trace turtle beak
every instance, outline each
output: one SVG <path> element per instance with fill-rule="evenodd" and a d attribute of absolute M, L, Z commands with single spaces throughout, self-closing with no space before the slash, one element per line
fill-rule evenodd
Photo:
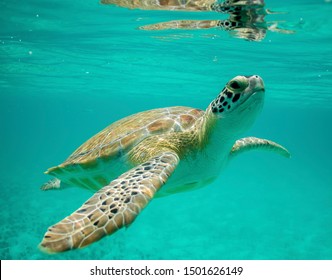
<path fill-rule="evenodd" d="M 249 78 L 250 87 L 253 89 L 254 92 L 262 91 L 265 92 L 265 88 L 264 83 L 261 77 L 257 75 L 254 75 L 250 77 Z"/>

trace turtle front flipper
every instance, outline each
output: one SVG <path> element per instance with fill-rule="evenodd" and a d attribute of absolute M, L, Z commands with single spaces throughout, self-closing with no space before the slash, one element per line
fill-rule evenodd
<path fill-rule="evenodd" d="M 253 137 L 245 137 L 247 138 L 243 138 L 236 141 L 232 148 L 230 155 L 232 158 L 242 152 L 256 149 L 269 150 L 277 153 L 285 157 L 290 158 L 290 154 L 288 150 L 279 144 L 269 140 Z"/>
<path fill-rule="evenodd" d="M 86 246 L 100 239 L 105 236 L 113 233 L 119 229 L 132 223 L 136 217 L 154 196 L 155 194 L 165 183 L 176 167 L 179 161 L 178 156 L 172 152 L 165 152 L 130 170 L 108 184 L 97 192 L 76 211 L 58 223 L 50 227 L 46 233 L 40 245 L 40 250 L 50 253 L 55 253 Z"/>

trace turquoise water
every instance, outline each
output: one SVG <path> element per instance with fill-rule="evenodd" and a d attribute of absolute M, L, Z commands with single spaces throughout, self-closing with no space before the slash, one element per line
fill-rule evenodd
<path fill-rule="evenodd" d="M 0 139 L 1 153 L 0 160 L 1 180 L 0 259 L 332 259 L 332 163 L 331 158 L 332 124 L 332 1 L 317 0 L 266 1 L 266 9 L 283 13 L 266 15 L 265 19 L 268 25 L 295 32 L 273 32 L 269 30 L 261 41 L 252 41 L 234 37 L 230 32 L 215 28 L 203 30 L 171 30 L 153 31 L 139 30 L 140 26 L 178 19 L 224 19 L 228 17 L 214 12 L 198 13 L 132 10 L 91 1 L 4 1 L 0 1 L 0 107 L 1 129 Z M 77 209 L 93 193 L 77 188 L 45 192 L 38 189 L 49 178 L 42 173 L 49 167 L 62 162 L 76 147 L 110 123 L 132 113 L 153 108 L 178 105 L 185 105 L 204 109 L 219 92 L 227 81 L 238 74 L 246 75 L 257 74 L 263 77 L 266 87 L 266 100 L 264 108 L 256 123 L 246 135 L 271 139 L 285 145 L 293 155 L 290 160 L 271 153 L 257 151 L 243 154 L 229 164 L 217 181 L 205 188 L 195 191 L 153 200 L 128 229 L 122 230 L 83 249 L 55 255 L 45 255 L 36 248 L 48 227 Z"/>

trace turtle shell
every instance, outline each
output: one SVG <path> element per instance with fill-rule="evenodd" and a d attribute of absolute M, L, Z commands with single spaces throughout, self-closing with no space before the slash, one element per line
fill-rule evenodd
<path fill-rule="evenodd" d="M 119 175 L 130 167 L 126 161 L 125 155 L 136 145 L 146 138 L 154 135 L 175 132 L 181 132 L 190 129 L 194 125 L 198 118 L 204 114 L 203 110 L 186 107 L 170 107 L 168 108 L 156 109 L 138 113 L 122 119 L 110 125 L 84 143 L 69 156 L 62 164 L 49 169 L 44 173 L 52 175 L 69 184 L 82 185 L 81 181 L 78 177 L 87 177 L 83 186 L 93 186 L 88 177 L 94 176 L 99 183 L 92 189 L 97 189 L 106 183 L 115 176 Z M 109 172 L 109 167 L 117 172 Z M 108 173 L 107 176 L 102 173 Z"/>

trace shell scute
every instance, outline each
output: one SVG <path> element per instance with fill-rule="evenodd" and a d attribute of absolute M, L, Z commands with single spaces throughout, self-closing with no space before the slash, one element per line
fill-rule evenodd
<path fill-rule="evenodd" d="M 195 120 L 195 118 L 193 116 L 186 114 L 179 116 L 181 126 L 186 129 L 187 128 L 191 126 L 192 126 L 192 125 Z"/>
<path fill-rule="evenodd" d="M 120 142 L 121 141 L 117 141 L 115 142 L 110 144 L 106 144 L 100 147 L 100 149 L 97 149 L 99 153 L 99 157 L 107 156 L 112 157 L 117 155 L 121 149 Z"/>
<path fill-rule="evenodd" d="M 152 133 L 161 133 L 169 131 L 174 125 L 174 120 L 170 119 L 161 119 L 153 122 L 147 127 L 148 131 Z"/>
<path fill-rule="evenodd" d="M 143 138 L 147 135 L 147 131 L 143 129 L 142 129 L 140 130 L 139 130 L 129 134 L 121 139 L 120 141 L 121 147 L 125 147 L 130 148 L 138 142 L 140 138 L 141 139 Z"/>

